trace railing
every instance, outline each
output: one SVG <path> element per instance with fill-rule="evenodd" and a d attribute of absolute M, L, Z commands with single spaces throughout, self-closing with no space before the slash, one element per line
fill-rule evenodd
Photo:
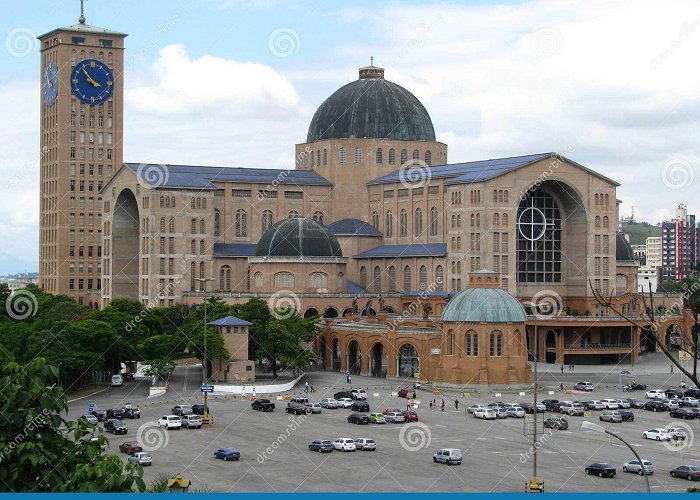
<path fill-rule="evenodd" d="M 572 344 L 568 344 L 564 346 L 565 350 L 575 350 L 579 349 L 588 350 L 604 350 L 609 349 L 632 348 L 631 343 L 622 343 L 600 344 L 595 344 L 587 343 L 582 345 L 574 343 Z"/>

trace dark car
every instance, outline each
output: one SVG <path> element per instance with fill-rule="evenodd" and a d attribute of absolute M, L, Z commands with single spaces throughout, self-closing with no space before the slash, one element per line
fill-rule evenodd
<path fill-rule="evenodd" d="M 407 411 L 403 411 L 404 419 L 405 417 L 405 422 L 414 422 L 419 420 L 418 414 L 415 411 L 411 410 L 405 410 Z"/>
<path fill-rule="evenodd" d="M 694 466 L 683 465 L 676 468 L 670 471 L 670 475 L 673 477 L 677 477 L 693 481 L 700 480 L 700 467 Z"/>
<path fill-rule="evenodd" d="M 696 388 L 690 388 L 683 393 L 683 396 L 688 397 L 700 398 L 700 389 Z"/>
<path fill-rule="evenodd" d="M 240 458 L 240 452 L 234 448 L 221 448 L 214 453 L 214 456 L 219 459 L 226 461 L 232 460 L 237 462 Z"/>
<path fill-rule="evenodd" d="M 586 467 L 585 468 L 585 473 L 591 475 L 597 475 L 600 477 L 614 477 L 616 474 L 616 470 L 611 464 L 607 463 L 593 463 Z"/>
<path fill-rule="evenodd" d="M 133 441 L 129 442 L 125 442 L 121 444 L 120 444 L 119 448 L 120 452 L 127 453 L 127 454 L 144 451 L 143 450 L 143 448 L 136 442 Z"/>
<path fill-rule="evenodd" d="M 563 416 L 554 416 L 544 419 L 544 427 L 559 430 L 564 430 L 568 429 L 568 419 Z"/>
<path fill-rule="evenodd" d="M 398 391 L 398 397 L 407 398 L 414 398 L 416 397 L 416 393 L 414 389 L 412 388 L 403 388 Z"/>
<path fill-rule="evenodd" d="M 107 420 L 112 419 L 121 420 L 125 418 L 125 413 L 124 409 L 114 408 L 112 409 L 107 410 L 105 419 Z"/>
<path fill-rule="evenodd" d="M 368 402 L 359 400 L 352 403 L 351 408 L 350 406 L 351 411 L 360 412 L 369 412 L 370 408 L 369 403 Z"/>
<path fill-rule="evenodd" d="M 634 384 L 630 384 L 627 386 L 629 390 L 647 390 L 648 386 L 643 384 L 635 383 Z"/>
<path fill-rule="evenodd" d="M 669 408 L 667 404 L 661 401 L 655 400 L 650 400 L 644 404 L 642 408 L 645 410 L 650 411 L 658 412 L 659 411 L 669 411 Z"/>
<path fill-rule="evenodd" d="M 365 415 L 357 413 L 351 413 L 347 418 L 347 419 L 349 423 L 362 424 L 369 424 L 369 419 L 367 415 Z"/>
<path fill-rule="evenodd" d="M 670 418 L 680 418 L 686 420 L 693 419 L 697 418 L 697 414 L 688 408 L 679 408 L 670 411 Z"/>
<path fill-rule="evenodd" d="M 123 424 L 120 420 L 114 419 L 110 419 L 105 423 L 104 428 L 106 432 L 110 432 L 116 435 L 121 434 L 127 434 L 128 429 L 126 425 Z"/>
<path fill-rule="evenodd" d="M 535 407 L 533 403 L 525 402 L 521 403 L 518 403 L 518 407 L 519 406 L 528 414 L 534 414 L 534 409 Z M 537 412 L 540 413 L 544 413 L 546 409 L 546 408 L 541 402 L 537 404 Z"/>
<path fill-rule="evenodd" d="M 637 399 L 633 399 L 631 398 L 625 400 L 630 404 L 630 408 L 640 409 L 644 406 L 645 402 Z"/>
<path fill-rule="evenodd" d="M 624 423 L 626 421 L 633 422 L 635 417 L 633 412 L 629 410 L 625 410 L 621 409 L 622 410 L 617 410 L 620 414 Z"/>
<path fill-rule="evenodd" d="M 688 412 L 693 414 L 695 419 L 700 418 L 700 408 L 685 408 Z"/>
<path fill-rule="evenodd" d="M 171 410 L 171 414 L 181 416 L 193 413 L 192 409 L 190 405 L 175 405 Z"/>
<path fill-rule="evenodd" d="M 680 398 L 684 397 L 683 393 L 681 390 L 675 389 L 667 389 L 663 392 L 665 392 L 667 398 L 669 399 Z"/>
<path fill-rule="evenodd" d="M 124 411 L 124 416 L 125 418 L 134 419 L 140 419 L 141 417 L 141 413 L 139 408 L 137 407 L 129 407 L 131 408 L 126 408 Z"/>
<path fill-rule="evenodd" d="M 97 418 L 99 423 L 100 422 L 104 422 L 106 419 L 107 411 L 105 410 L 97 410 L 99 411 L 94 411 L 90 413 Z"/>
<path fill-rule="evenodd" d="M 197 415 L 203 415 L 204 413 L 204 405 L 202 404 L 195 404 L 193 405 L 192 406 L 192 413 L 196 414 Z M 207 412 L 209 412 L 208 408 L 207 407 Z"/>
<path fill-rule="evenodd" d="M 289 402 L 285 410 L 288 413 L 297 415 L 311 413 L 311 409 L 300 403 L 293 402 Z"/>
<path fill-rule="evenodd" d="M 556 399 L 546 399 L 542 400 L 542 404 L 544 404 L 547 411 L 550 411 L 559 412 L 560 410 L 561 403 Z"/>
<path fill-rule="evenodd" d="M 251 403 L 252 409 L 265 412 L 270 412 L 274 410 L 275 404 L 268 399 L 257 399 Z"/>
<path fill-rule="evenodd" d="M 336 392 L 333 396 L 333 398 L 337 400 L 343 398 L 348 398 L 352 399 L 352 392 L 348 391 L 338 391 L 340 392 Z"/>
<path fill-rule="evenodd" d="M 321 453 L 326 452 L 334 452 L 334 447 L 333 442 L 329 440 L 313 440 L 309 445 L 309 451 L 316 451 Z"/>

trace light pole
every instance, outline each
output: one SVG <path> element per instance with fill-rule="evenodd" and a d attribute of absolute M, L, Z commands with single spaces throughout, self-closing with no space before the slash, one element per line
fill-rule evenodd
<path fill-rule="evenodd" d="M 644 463 L 638 454 L 633 447 L 620 436 L 612 432 L 597 424 L 588 421 L 584 421 L 581 428 L 593 431 L 608 434 L 616 438 L 626 445 L 634 455 L 639 462 L 642 471 L 645 479 L 647 492 L 650 493 L 650 487 L 647 472 L 645 468 Z"/>
<path fill-rule="evenodd" d="M 203 368 L 203 375 L 202 384 L 205 385 L 208 381 L 207 335 L 207 315 L 206 308 L 207 304 L 205 295 L 204 300 L 204 319 L 203 324 L 204 328 L 203 349 L 203 360 L 202 364 Z M 208 405 L 208 392 L 204 391 L 204 399 L 203 422 L 205 424 L 209 424 Z M 194 278 L 194 280 L 202 283 L 203 292 L 206 294 L 206 281 L 214 281 L 214 278 Z"/>

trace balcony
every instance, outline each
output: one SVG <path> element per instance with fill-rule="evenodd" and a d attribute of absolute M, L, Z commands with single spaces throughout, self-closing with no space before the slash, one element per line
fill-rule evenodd
<path fill-rule="evenodd" d="M 631 343 L 621 343 L 599 344 L 593 344 L 589 343 L 582 345 L 579 343 L 565 344 L 565 351 L 568 353 L 589 353 L 594 352 L 598 353 L 603 352 L 617 353 L 622 352 L 629 352 L 632 348 Z"/>

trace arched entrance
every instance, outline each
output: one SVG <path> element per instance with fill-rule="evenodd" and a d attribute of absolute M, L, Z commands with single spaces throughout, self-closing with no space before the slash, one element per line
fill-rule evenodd
<path fill-rule="evenodd" d="M 384 311 L 390 314 L 394 314 L 395 312 L 394 308 L 390 306 L 384 306 Z"/>
<path fill-rule="evenodd" d="M 111 298 L 127 298 L 133 300 L 139 300 L 139 252 L 140 236 L 139 231 L 140 221 L 137 201 L 132 191 L 124 188 L 119 195 L 114 205 L 111 233 L 112 247 L 111 272 L 112 278 L 111 283 L 112 287 Z"/>
<path fill-rule="evenodd" d="M 667 349 L 674 350 L 680 349 L 682 346 L 682 340 L 683 334 L 680 325 L 676 324 L 672 324 L 667 327 L 665 335 L 665 344 Z"/>
<path fill-rule="evenodd" d="M 398 368 L 397 372 L 399 377 L 412 377 L 417 373 L 419 373 L 420 365 L 417 352 L 414 346 L 410 344 L 405 344 L 400 347 L 397 362 Z"/>
<path fill-rule="evenodd" d="M 319 340 L 319 355 L 321 363 L 322 369 L 326 369 L 327 344 L 325 336 L 321 336 Z"/>
<path fill-rule="evenodd" d="M 379 377 L 386 377 L 387 373 L 387 362 L 383 344 L 380 342 L 376 342 L 373 346 L 371 350 L 370 361 L 370 372 L 372 376 Z"/>
<path fill-rule="evenodd" d="M 341 364 L 340 361 L 340 355 L 339 342 L 337 338 L 332 339 L 331 365 L 331 370 L 340 371 Z"/>
<path fill-rule="evenodd" d="M 641 332 L 640 343 L 640 352 L 656 352 L 657 348 L 657 339 L 655 333 L 652 329 L 651 325 L 648 325 L 643 328 Z"/>
<path fill-rule="evenodd" d="M 318 309 L 311 307 L 304 312 L 304 318 L 311 318 L 319 315 Z"/>
<path fill-rule="evenodd" d="M 360 362 L 361 354 L 358 342 L 356 340 L 352 340 L 348 345 L 347 358 L 347 363 L 348 371 L 352 374 L 360 374 Z"/>
<path fill-rule="evenodd" d="M 343 318 L 344 317 L 348 317 L 353 312 L 352 308 L 345 308 L 342 313 Z"/>
<path fill-rule="evenodd" d="M 545 357 L 546 363 L 556 363 L 556 351 L 551 351 L 552 348 L 556 348 L 556 337 L 554 331 L 548 329 L 546 336 L 546 352 Z"/>
<path fill-rule="evenodd" d="M 324 311 L 323 318 L 330 319 L 339 317 L 338 316 L 338 312 L 335 308 L 331 307 L 329 308 L 328 308 Z"/>

